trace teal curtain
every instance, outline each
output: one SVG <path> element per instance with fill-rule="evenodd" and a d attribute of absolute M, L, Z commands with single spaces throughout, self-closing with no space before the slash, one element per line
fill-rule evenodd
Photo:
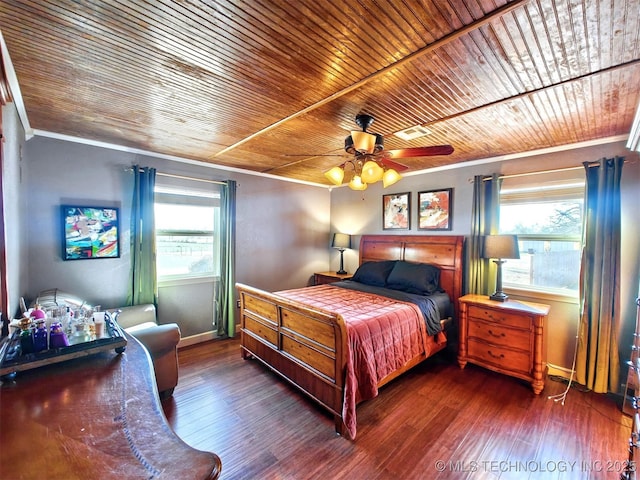
<path fill-rule="evenodd" d="M 140 167 L 136 165 L 133 169 L 134 175 L 134 187 L 131 218 L 131 267 L 130 282 L 127 301 L 127 305 L 135 305 L 151 303 L 157 306 L 157 301 L 156 248 L 154 210 L 154 193 L 156 169 L 147 167 Z"/>
<path fill-rule="evenodd" d="M 581 275 L 581 316 L 579 325 L 576 364 L 576 377 L 577 381 L 597 393 L 618 392 L 619 368 L 618 343 L 618 331 L 620 323 L 620 300 L 619 296 L 620 278 L 621 215 L 620 198 L 620 183 L 624 158 L 617 157 L 584 164 L 586 172 L 585 207 L 585 218 Z"/>
<path fill-rule="evenodd" d="M 235 333 L 235 231 L 236 205 L 236 182 L 231 180 L 226 182 L 221 191 L 220 218 L 220 224 L 219 228 L 220 234 L 219 248 L 220 268 L 220 280 L 217 295 L 216 307 L 217 317 L 218 335 L 224 337 L 233 337 Z"/>
<path fill-rule="evenodd" d="M 490 177 L 484 176 L 475 176 L 473 186 L 471 229 L 471 234 L 466 243 L 466 257 L 465 292 L 483 295 L 490 295 L 490 291 L 496 284 L 490 285 L 490 279 L 495 278 L 496 270 L 495 264 L 491 263 L 486 259 L 482 258 L 483 239 L 485 235 L 498 233 L 499 223 L 499 197 L 501 182 L 499 174 L 494 174 Z"/>

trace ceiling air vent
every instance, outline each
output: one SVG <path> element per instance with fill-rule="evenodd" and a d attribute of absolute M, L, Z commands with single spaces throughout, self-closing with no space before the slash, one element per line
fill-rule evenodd
<path fill-rule="evenodd" d="M 431 134 L 430 130 L 424 126 L 416 125 L 417 126 L 410 127 L 404 130 L 393 133 L 404 140 L 412 140 Z"/>

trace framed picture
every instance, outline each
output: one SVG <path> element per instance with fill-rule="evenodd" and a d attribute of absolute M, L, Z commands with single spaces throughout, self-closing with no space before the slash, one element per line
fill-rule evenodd
<path fill-rule="evenodd" d="M 120 232 L 119 227 L 119 208 L 66 205 L 61 205 L 61 212 L 63 231 L 63 260 L 97 259 L 104 258 L 116 258 L 120 256 L 119 243 Z"/>
<path fill-rule="evenodd" d="M 404 192 L 406 193 L 387 194 L 383 195 L 383 230 L 409 230 L 410 228 L 411 199 L 410 192 Z"/>
<path fill-rule="evenodd" d="M 446 189 L 425 191 L 418 193 L 418 230 L 452 230 L 453 194 L 453 188 Z"/>

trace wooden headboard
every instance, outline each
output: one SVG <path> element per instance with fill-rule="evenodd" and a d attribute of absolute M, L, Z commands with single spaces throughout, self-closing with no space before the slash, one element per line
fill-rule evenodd
<path fill-rule="evenodd" d="M 395 235 L 363 235 L 360 242 L 359 259 L 361 264 L 367 261 L 400 260 L 432 264 L 440 268 L 440 285 L 449 295 L 454 305 L 455 317 L 458 318 L 458 299 L 462 294 L 463 272 L 463 256 L 464 236 Z"/>

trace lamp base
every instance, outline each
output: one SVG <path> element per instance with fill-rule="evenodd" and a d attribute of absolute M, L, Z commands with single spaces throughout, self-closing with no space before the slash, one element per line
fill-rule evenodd
<path fill-rule="evenodd" d="M 489 297 L 491 300 L 503 302 L 507 301 L 509 297 L 504 292 L 500 291 L 495 293 Z"/>
<path fill-rule="evenodd" d="M 345 269 L 344 268 L 344 264 L 343 257 L 344 249 L 340 249 L 340 267 L 338 271 L 336 273 L 340 275 L 345 274 L 347 273 Z"/>

